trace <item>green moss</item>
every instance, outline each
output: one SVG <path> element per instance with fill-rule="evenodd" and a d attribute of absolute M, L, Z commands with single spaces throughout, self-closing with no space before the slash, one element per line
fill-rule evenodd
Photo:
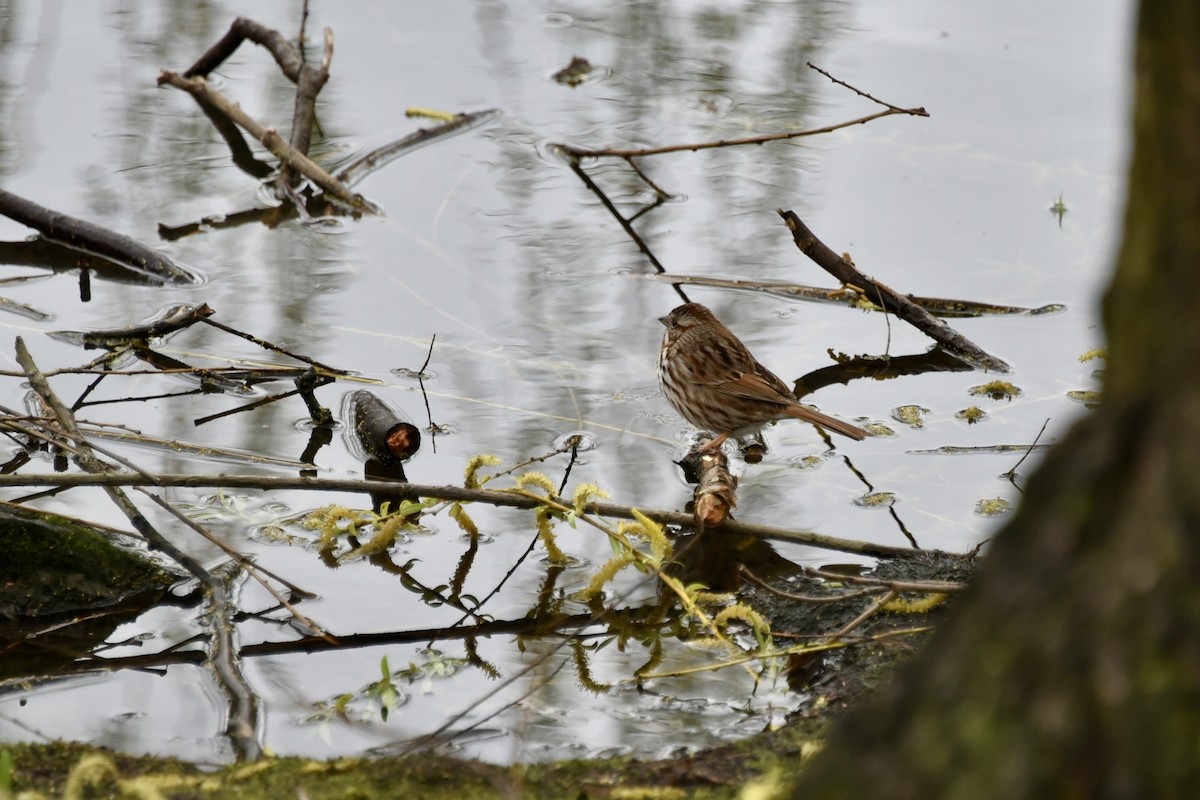
<path fill-rule="evenodd" d="M 118 546 L 100 530 L 69 519 L 12 505 L 2 505 L 0 512 L 0 618 L 44 616 L 112 605 L 131 595 L 161 587 L 177 579 L 141 554 Z"/>
<path fill-rule="evenodd" d="M 628 757 L 505 767 L 427 754 L 375 760 L 345 759 L 324 762 L 287 758 L 229 766 L 212 773 L 178 761 L 125 755 L 86 746 L 57 743 L 8 746 L 14 764 L 13 787 L 16 792 L 37 792 L 46 797 L 66 797 L 66 787 L 87 785 L 81 796 L 134 796 L 152 786 L 162 796 L 178 800 L 307 796 L 313 800 L 367 800 L 380 797 L 419 797 L 423 800 L 485 800 L 516 797 L 554 799 L 587 796 L 638 797 L 737 798 L 742 785 L 758 776 L 795 773 L 798 764 L 817 751 L 826 723 L 801 719 L 796 723 L 737 743 L 664 761 L 641 761 Z"/>

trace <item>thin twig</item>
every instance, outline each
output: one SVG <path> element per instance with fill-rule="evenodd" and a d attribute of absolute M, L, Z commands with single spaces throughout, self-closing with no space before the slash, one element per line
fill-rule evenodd
<path fill-rule="evenodd" d="M 207 317 L 201 320 L 207 324 L 226 332 L 244 339 L 266 350 L 278 353 L 297 360 L 332 374 L 345 376 L 351 373 L 347 371 L 337 369 L 324 364 L 304 355 L 293 352 L 248 333 L 236 329 Z"/>
<path fill-rule="evenodd" d="M 421 367 L 417 373 L 417 377 L 427 415 L 428 426 L 428 430 L 430 434 L 430 442 L 433 453 L 437 454 L 436 437 L 440 428 L 432 419 L 431 408 L 425 387 L 424 382 L 425 371 L 430 362 L 436 338 L 436 333 L 432 334 L 430 343 L 426 358 Z"/>
<path fill-rule="evenodd" d="M 426 358 L 419 370 L 417 375 L 423 375 L 430 362 L 435 342 L 436 342 L 436 333 L 431 335 L 431 339 Z"/>
<path fill-rule="evenodd" d="M 319 636 L 323 633 L 320 627 L 293 609 L 263 578 L 268 578 L 277 582 L 294 594 L 303 598 L 312 598 L 317 596 L 301 588 L 265 567 L 259 565 L 226 543 L 220 538 L 159 496 L 147 491 L 142 487 L 134 487 L 170 514 L 214 545 L 259 581 L 276 599 L 279 603 L 293 613 L 297 620 L 311 629 Z"/>
<path fill-rule="evenodd" d="M 889 109 L 851 120 L 802 131 L 779 132 L 735 139 L 711 141 L 645 148 L 608 148 L 592 149 L 580 148 L 564 144 L 555 145 L 565 154 L 574 158 L 614 157 L 618 158 L 643 157 L 672 153 L 748 145 L 757 145 L 771 142 L 824 134 L 894 115 L 929 116 L 923 109 Z"/>
<path fill-rule="evenodd" d="M 562 479 L 558 488 L 558 495 L 562 495 L 569 480 L 572 470 L 578 459 L 578 454 L 579 436 L 570 436 L 570 457 L 564 471 Z"/>
<path fill-rule="evenodd" d="M 837 640 L 847 635 L 877 614 L 889 603 L 897 597 L 898 593 L 894 590 L 889 589 L 854 619 L 849 622 L 831 636 L 829 640 Z"/>
<path fill-rule="evenodd" d="M 1048 417 L 1044 422 L 1036 437 L 1016 464 L 1007 472 L 1003 473 L 1003 477 L 1007 478 L 1018 491 L 1024 493 L 1015 483 L 1016 471 L 1035 449 L 1038 442 L 1044 433 L 1050 420 Z"/>
<path fill-rule="evenodd" d="M 807 66 L 816 71 L 835 83 L 849 89 L 860 96 L 886 108 L 911 115 L 928 117 L 929 115 L 923 107 L 914 109 L 905 109 L 878 99 L 846 82 L 835 77 L 828 72 L 810 62 L 806 62 Z"/>

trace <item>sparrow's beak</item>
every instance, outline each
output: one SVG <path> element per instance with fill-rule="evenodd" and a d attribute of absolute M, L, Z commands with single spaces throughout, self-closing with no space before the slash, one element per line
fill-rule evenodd
<path fill-rule="evenodd" d="M 663 324 L 664 327 L 669 327 L 669 320 L 668 316 L 665 316 L 657 318 L 659 322 Z"/>

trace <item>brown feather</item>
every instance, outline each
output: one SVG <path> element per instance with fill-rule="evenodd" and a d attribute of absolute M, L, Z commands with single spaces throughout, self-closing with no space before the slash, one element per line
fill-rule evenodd
<path fill-rule="evenodd" d="M 785 410 L 788 415 L 820 426 L 836 432 L 853 439 L 861 441 L 867 437 L 867 432 L 857 426 L 843 421 L 822 413 L 798 403 L 796 403 Z"/>
<path fill-rule="evenodd" d="M 703 305 L 688 303 L 678 307 L 660 320 L 666 328 L 658 362 L 659 381 L 665 396 L 681 415 L 698 427 L 711 429 L 722 436 L 755 430 L 770 421 L 792 416 L 860 441 L 868 435 L 863 429 L 821 413 L 799 403 L 788 385 L 756 360 L 743 343 Z"/>

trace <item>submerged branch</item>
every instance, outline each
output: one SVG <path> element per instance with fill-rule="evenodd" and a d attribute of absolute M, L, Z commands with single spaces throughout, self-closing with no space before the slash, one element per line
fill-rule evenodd
<path fill-rule="evenodd" d="M 373 172 L 389 163 L 407 152 L 449 135 L 472 129 L 492 120 L 501 115 L 498 109 L 488 109 L 483 111 L 457 114 L 452 119 L 434 127 L 420 129 L 397 140 L 377 148 L 355 159 L 337 173 L 336 177 L 348 186 L 354 186 Z"/>

